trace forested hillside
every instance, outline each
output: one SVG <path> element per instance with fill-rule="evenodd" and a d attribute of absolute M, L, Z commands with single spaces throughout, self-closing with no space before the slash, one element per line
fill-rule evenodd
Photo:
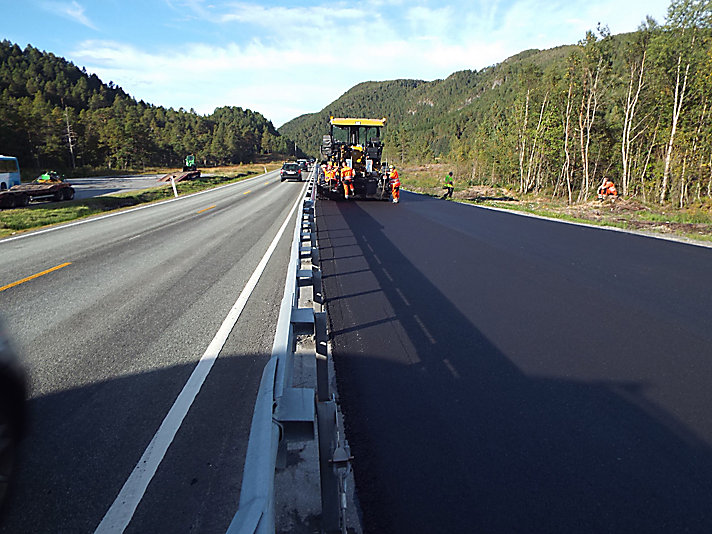
<path fill-rule="evenodd" d="M 523 193 L 538 193 L 564 197 L 571 203 L 591 198 L 603 177 L 613 178 L 622 194 L 679 206 L 710 201 L 712 189 L 712 1 L 673 0 L 664 25 L 648 18 L 635 33 L 612 36 L 605 27 L 586 34 L 578 44 L 542 51 L 530 49 L 482 71 L 459 71 L 446 79 L 429 82 L 410 80 L 371 82 L 358 85 L 319 113 L 301 116 L 279 129 L 314 154 L 328 127 L 328 115 L 387 116 L 386 154 L 392 161 L 427 162 L 436 160 L 456 162 L 467 170 L 465 178 L 469 183 L 505 186 Z"/>
<path fill-rule="evenodd" d="M 193 153 L 202 165 L 211 165 L 252 161 L 258 154 L 277 153 L 288 154 L 293 143 L 280 136 L 270 121 L 258 113 L 238 107 L 221 107 L 207 117 L 191 111 L 167 109 L 137 101 L 111 82 L 105 84 L 95 75 L 91 75 L 64 59 L 28 46 L 24 50 L 6 40 L 0 43 L 0 153 L 18 156 L 22 168 L 44 169 L 49 168 L 70 169 L 74 167 L 126 169 L 150 165 L 180 166 L 186 154 Z"/>

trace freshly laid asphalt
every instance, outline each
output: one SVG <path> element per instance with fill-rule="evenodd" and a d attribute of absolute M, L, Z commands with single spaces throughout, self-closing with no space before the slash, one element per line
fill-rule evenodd
<path fill-rule="evenodd" d="M 357 493 L 362 508 L 364 532 L 424 533 L 445 532 L 712 532 L 712 272 L 712 249 L 622 233 L 529 218 L 406 193 L 398 206 L 381 202 L 319 202 L 317 222 L 332 347 L 347 435 L 353 451 Z"/>

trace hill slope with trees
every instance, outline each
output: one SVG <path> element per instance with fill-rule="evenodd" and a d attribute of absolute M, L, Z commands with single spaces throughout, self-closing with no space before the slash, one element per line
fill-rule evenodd
<path fill-rule="evenodd" d="M 593 197 L 603 177 L 613 178 L 622 194 L 679 206 L 710 202 L 712 190 L 712 1 L 672 0 L 664 25 L 647 18 L 637 32 L 612 36 L 604 26 L 586 34 L 578 44 L 546 50 L 528 50 L 481 71 L 462 71 L 436 81 L 403 80 L 370 82 L 356 86 L 319 113 L 300 116 L 279 129 L 316 156 L 321 136 L 328 131 L 328 116 L 388 116 L 384 137 L 387 157 L 392 161 L 415 163 L 450 161 L 466 166 L 468 183 L 504 186 L 523 194 L 533 193 L 565 198 L 570 204 Z"/>
<path fill-rule="evenodd" d="M 191 111 L 168 109 L 137 101 L 111 82 L 105 84 L 97 76 L 77 67 L 64 59 L 29 46 L 24 49 L 6 40 L 0 43 L 0 147 L 4 154 L 17 156 L 22 168 L 46 169 L 51 168 L 61 169 L 84 168 L 135 169 L 147 166 L 180 166 L 186 154 L 193 153 L 202 166 L 249 162 L 259 155 L 272 153 L 289 154 L 293 142 L 281 136 L 270 122 L 259 113 L 237 107 L 221 107 L 206 117 Z"/>

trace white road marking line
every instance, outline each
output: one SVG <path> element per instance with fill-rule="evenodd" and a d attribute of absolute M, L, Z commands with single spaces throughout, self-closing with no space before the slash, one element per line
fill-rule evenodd
<path fill-rule="evenodd" d="M 417 323 L 423 331 L 429 340 L 431 344 L 436 344 L 437 342 L 435 339 L 428 330 L 423 322 L 417 315 L 413 315 L 413 317 Z"/>
<path fill-rule="evenodd" d="M 173 198 L 159 202 L 142 205 L 122 211 L 115 212 L 100 216 L 83 219 L 77 221 L 62 225 L 30 232 L 16 236 L 0 239 L 0 244 L 37 235 L 92 222 L 133 212 L 154 207 L 208 193 L 218 190 L 238 185 L 244 185 L 246 182 L 255 180 L 263 177 L 263 174 L 258 176 L 241 181 L 212 188 L 176 198 Z"/>
<path fill-rule="evenodd" d="M 382 270 L 383 274 L 387 277 L 390 282 L 394 282 L 394 280 L 388 271 L 384 268 L 382 268 Z"/>
<path fill-rule="evenodd" d="M 459 379 L 460 377 L 459 373 L 457 371 L 447 358 L 443 360 L 443 361 L 445 365 L 451 373 L 455 379 Z"/>
<path fill-rule="evenodd" d="M 294 213 L 297 207 L 303 200 L 301 193 L 296 202 L 227 316 L 203 355 L 136 466 L 113 503 L 96 529 L 95 534 L 122 533 L 130 522 L 149 484 L 157 470 L 185 417 L 248 300 Z"/>
<path fill-rule="evenodd" d="M 395 288 L 395 290 L 399 296 L 407 306 L 410 306 L 410 304 L 408 300 L 407 300 L 405 296 L 399 288 Z"/>

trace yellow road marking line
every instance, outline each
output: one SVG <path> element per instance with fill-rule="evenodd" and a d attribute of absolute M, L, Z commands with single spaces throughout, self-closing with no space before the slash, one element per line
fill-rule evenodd
<path fill-rule="evenodd" d="M 41 272 L 22 279 L 7 285 L 0 287 L 0 292 L 5 290 L 16 286 L 39 277 L 60 269 L 69 265 L 71 265 L 71 262 L 67 262 Z"/>
<path fill-rule="evenodd" d="M 200 210 L 196 212 L 199 214 L 214 208 L 217 207 L 214 205 Z"/>
<path fill-rule="evenodd" d="M 249 190 L 245 192 L 242 194 L 246 195 L 252 192 Z"/>

